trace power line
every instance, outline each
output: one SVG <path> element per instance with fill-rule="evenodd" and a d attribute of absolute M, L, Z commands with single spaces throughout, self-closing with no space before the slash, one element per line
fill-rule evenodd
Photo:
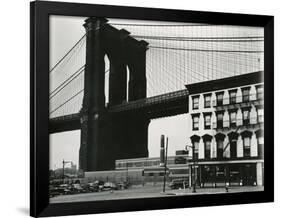
<path fill-rule="evenodd" d="M 84 72 L 84 69 L 83 69 L 85 65 L 80 68 L 73 74 L 67 79 L 59 86 L 50 94 L 49 100 L 50 100 L 54 97 L 60 92 L 67 86 L 75 79 L 83 72 Z M 108 68 L 105 72 L 105 74 L 107 74 L 109 70 Z M 59 90 L 56 92 L 54 91 Z M 51 94 L 55 93 L 54 94 L 54 95 Z M 79 72 L 78 74 L 76 73 Z"/>
<path fill-rule="evenodd" d="M 243 40 L 249 39 L 247 40 L 254 39 L 262 39 L 265 37 L 261 36 L 235 36 L 227 37 L 229 36 L 217 37 L 213 36 L 209 37 L 191 37 L 173 36 L 160 36 L 162 35 L 157 36 L 139 35 L 130 35 L 133 37 L 146 37 L 153 38 L 174 39 L 206 39 L 206 40 L 210 39 L 214 40 L 227 39 L 231 40 L 238 39 L 245 39 Z"/>
<path fill-rule="evenodd" d="M 233 37 L 231 38 L 227 37 L 223 38 L 219 37 L 196 37 L 198 38 L 192 37 L 176 37 L 158 36 L 154 36 L 136 35 L 130 35 L 135 38 L 139 38 L 155 40 L 162 40 L 181 41 L 190 41 L 209 42 L 260 42 L 265 40 L 261 39 L 259 38 L 261 37 L 253 37 L 249 38 L 241 37 Z"/>
<path fill-rule="evenodd" d="M 82 66 L 65 80 L 63 81 L 65 82 L 63 82 L 50 93 L 50 96 L 55 92 L 66 83 L 73 77 L 78 73 L 78 75 L 77 76 L 83 72 L 84 71 L 80 71 L 86 66 L 84 65 Z"/>
<path fill-rule="evenodd" d="M 54 97 L 60 92 L 67 86 L 75 79 L 85 70 L 83 68 L 81 71 L 70 80 L 64 85 L 53 95 L 49 97 L 49 101 L 50 100 Z"/>
<path fill-rule="evenodd" d="M 210 24 L 146 24 L 142 23 L 138 24 L 128 23 L 109 23 L 107 24 L 118 26 L 133 26 L 140 27 L 138 26 L 155 27 L 188 27 L 205 26 L 220 26 L 222 25 Z"/>
<path fill-rule="evenodd" d="M 68 99 L 63 103 L 56 108 L 52 111 L 48 114 L 50 115 L 56 111 L 67 103 L 73 99 L 85 90 L 83 89 L 81 90 L 74 95 Z"/>
<path fill-rule="evenodd" d="M 257 50 L 251 50 L 253 51 L 249 50 L 218 50 L 202 49 L 193 49 L 181 48 L 169 47 L 153 46 L 147 46 L 150 48 L 160 49 L 177 50 L 190 51 L 207 52 L 217 52 L 234 53 L 262 53 L 265 51 Z"/>
<path fill-rule="evenodd" d="M 74 48 L 79 44 L 86 35 L 85 33 L 74 45 L 60 60 L 53 66 L 49 72 L 50 73 L 63 61 Z"/>

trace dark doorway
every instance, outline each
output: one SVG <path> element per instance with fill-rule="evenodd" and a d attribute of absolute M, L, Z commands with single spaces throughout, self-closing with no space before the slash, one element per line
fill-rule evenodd
<path fill-rule="evenodd" d="M 249 186 L 256 185 L 256 165 L 254 164 L 246 164 L 241 168 L 243 168 L 243 172 L 242 177 L 244 187 L 245 186 Z"/>
<path fill-rule="evenodd" d="M 230 142 L 230 157 L 232 158 L 236 158 L 237 156 L 237 142 L 238 141 L 234 140 Z"/>

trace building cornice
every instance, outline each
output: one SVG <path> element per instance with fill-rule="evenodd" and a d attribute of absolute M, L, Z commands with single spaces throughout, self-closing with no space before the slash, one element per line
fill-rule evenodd
<path fill-rule="evenodd" d="M 190 94 L 197 94 L 205 92 L 210 92 L 219 90 L 235 88 L 236 87 L 259 83 L 263 82 L 263 71 L 256 71 L 258 72 L 249 73 L 241 75 L 220 79 L 201 82 L 192 84 L 186 85 L 186 87 Z"/>

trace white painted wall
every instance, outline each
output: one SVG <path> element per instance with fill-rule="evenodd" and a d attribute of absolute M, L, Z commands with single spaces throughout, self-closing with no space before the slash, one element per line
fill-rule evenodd
<path fill-rule="evenodd" d="M 195 134 L 201 137 L 206 134 L 213 136 L 212 144 L 211 149 L 211 158 L 215 158 L 216 143 L 214 137 L 217 131 L 213 128 L 216 122 L 216 118 L 215 107 L 212 106 L 216 100 L 216 96 L 215 92 L 224 91 L 224 96 L 223 103 L 228 105 L 229 101 L 229 90 L 234 89 L 233 88 L 229 89 L 217 90 L 214 92 L 212 92 L 211 103 L 211 108 L 204 108 L 204 94 L 209 94 L 210 92 L 199 93 L 189 96 L 189 115 L 187 119 L 190 124 L 190 128 L 188 129 L 187 136 L 189 139 L 190 146 L 192 143 L 190 137 Z M 204 128 L 204 119 L 203 112 L 211 112 L 212 116 L 211 129 L 206 131 Z M 255 138 L 254 129 L 248 129 L 253 132 L 253 137 L 251 141 L 251 156 L 257 156 L 257 139 Z M 196 113 L 200 113 L 199 122 L 199 130 L 193 131 L 192 128 L 192 114 Z M 236 130 L 232 130 L 228 131 L 223 131 L 222 133 L 226 134 L 226 137 L 224 143 L 224 147 L 227 147 L 224 156 L 226 157 L 230 157 L 230 150 L 229 141 L 227 136 L 227 133 Z M 240 135 L 237 142 L 237 157 L 243 157 L 243 141 Z M 257 119 L 257 114 L 255 106 L 252 105 L 250 112 L 250 120 L 251 124 L 255 124 Z M 243 116 L 241 108 L 238 108 L 236 116 L 237 126 L 243 124 Z M 228 110 L 224 110 L 223 125 L 225 127 L 229 127 L 230 116 Z M 202 137 L 199 144 L 199 158 L 205 158 L 204 151 L 204 145 Z M 237 87 L 237 91 L 236 100 L 238 102 L 242 102 L 242 91 L 241 91 L 243 87 L 249 87 L 249 85 L 246 86 Z M 199 109 L 193 110 L 193 96 L 199 96 Z M 256 86 L 257 84 L 250 85 L 250 95 L 251 94 L 255 94 Z M 245 129 L 237 131 L 239 133 Z M 250 99 L 255 99 L 254 97 Z"/>
<path fill-rule="evenodd" d="M 0 213 L 1 217 L 11 217 L 16 218 L 27 217 L 29 212 L 28 208 L 29 202 L 29 51 L 29 6 L 28 1 L 15 0 L 13 1 L 3 1 L 1 6 L 3 10 L 0 16 L 2 34 L 0 35 L 2 43 L 1 58 L 2 76 L 0 88 L 2 101 L 7 105 L 0 108 L 2 114 L 6 115 L 2 117 L 1 124 L 1 145 L 8 145 L 6 146 L 1 146 L 1 156 L 0 161 L 2 168 L 2 174 L 10 180 L 1 179 L 0 182 L 1 187 L 7 187 L 2 189 L 0 198 L 1 208 Z M 158 7 L 190 10 L 213 11 L 275 15 L 275 39 L 281 38 L 281 13 L 279 1 L 274 0 L 260 1 L 254 1 L 237 0 L 233 1 L 217 0 L 208 1 L 202 0 L 192 1 L 172 0 L 155 1 L 147 0 L 111 0 L 110 2 L 105 0 L 78 0 L 82 3 L 87 3 L 121 5 L 145 7 Z M 271 203 L 255 204 L 191 208 L 167 210 L 160 210 L 136 212 L 116 213 L 89 215 L 80 216 L 78 217 L 113 218 L 117 217 L 125 218 L 159 217 L 163 218 L 178 217 L 176 218 L 193 217 L 224 218 L 227 214 L 227 218 L 232 218 L 249 216 L 257 218 L 262 218 L 270 216 L 277 217 L 281 212 L 281 186 L 275 185 L 275 203 Z M 275 72 L 281 72 L 281 67 L 280 59 L 281 57 L 281 40 L 275 40 Z M 281 73 L 275 73 L 275 93 L 281 93 Z M 281 113 L 275 113 L 275 129 L 276 133 L 280 133 Z M 279 95 L 275 95 L 275 111 L 281 110 L 281 101 Z M 281 183 L 281 171 L 275 167 L 275 184 Z M 275 157 L 275 166 L 280 166 L 281 164 L 281 158 Z M 281 146 L 275 146 L 275 154 L 281 154 Z M 16 187 L 16 197 L 8 187 Z M 14 114 L 17 114 L 16 126 L 13 118 Z M 10 154 L 12 153 L 15 161 L 11 161 Z M 16 88 L 11 91 L 11 83 Z M 68 218 L 77 218 L 77 216 L 68 216 Z M 75 0 L 68 0 L 68 2 L 75 2 Z M 17 48 L 17 52 L 10 48 Z M 276 145 L 280 142 L 276 140 Z M 15 138 L 15 130 L 17 133 Z M 10 167 L 6 167 L 8 163 Z M 17 60 L 16 65 L 14 60 Z"/>

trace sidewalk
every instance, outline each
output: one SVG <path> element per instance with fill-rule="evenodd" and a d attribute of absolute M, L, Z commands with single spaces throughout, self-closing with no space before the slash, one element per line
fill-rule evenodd
<path fill-rule="evenodd" d="M 174 195 L 187 195 L 206 194 L 213 194 L 218 193 L 216 194 L 223 193 L 231 193 L 244 192 L 248 192 L 263 191 L 265 187 L 261 186 L 243 186 L 241 187 L 229 187 L 227 192 L 225 187 L 209 188 L 201 188 L 197 187 L 195 193 L 192 192 L 192 188 L 182 189 L 172 190 L 168 190 L 164 193 L 161 194 Z"/>

